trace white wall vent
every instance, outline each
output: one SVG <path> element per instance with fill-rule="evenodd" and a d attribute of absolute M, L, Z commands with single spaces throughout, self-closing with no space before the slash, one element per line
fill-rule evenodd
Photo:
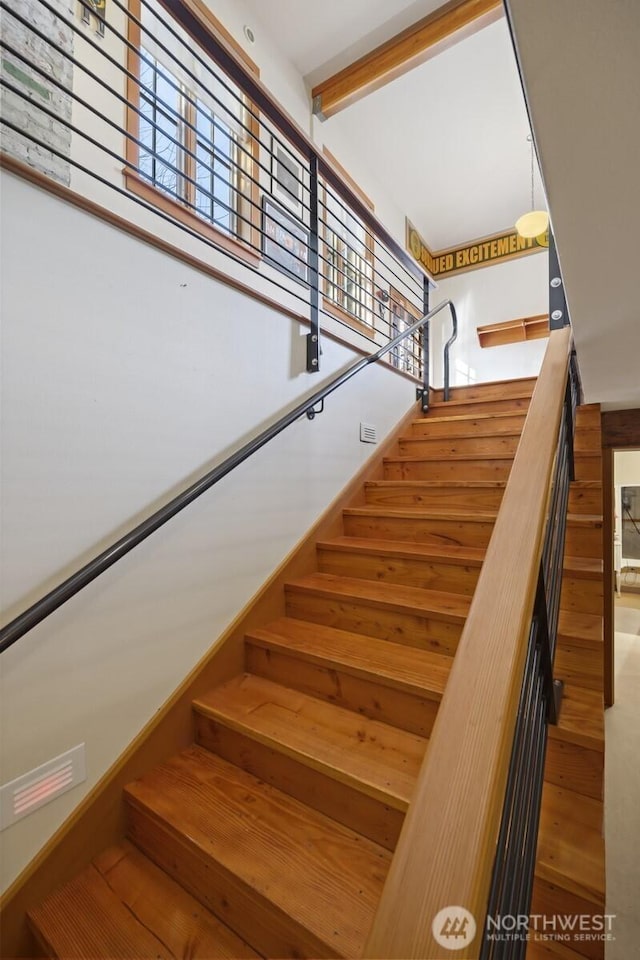
<path fill-rule="evenodd" d="M 377 443 L 377 428 L 373 425 L 360 422 L 360 441 L 366 443 Z"/>
<path fill-rule="evenodd" d="M 86 780 L 85 751 L 85 744 L 83 743 L 0 787 L 0 830 L 3 830 L 47 803 Z"/>

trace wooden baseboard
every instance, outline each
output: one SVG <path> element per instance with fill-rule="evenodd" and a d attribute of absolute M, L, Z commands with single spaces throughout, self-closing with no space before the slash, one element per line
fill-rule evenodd
<path fill-rule="evenodd" d="M 125 829 L 122 793 L 124 786 L 193 742 L 192 701 L 244 669 L 244 636 L 248 631 L 284 614 L 284 582 L 316 570 L 316 543 L 342 534 L 342 514 L 345 507 L 364 505 L 364 482 L 383 478 L 383 459 L 396 451 L 398 435 L 408 430 L 409 422 L 419 415 L 417 405 L 413 405 L 390 434 L 299 542 L 177 689 L 11 886 L 0 900 L 3 957 L 33 957 L 34 946 L 26 921 L 26 912 L 59 885 L 67 881 L 86 866 L 102 849 L 122 839 Z"/>

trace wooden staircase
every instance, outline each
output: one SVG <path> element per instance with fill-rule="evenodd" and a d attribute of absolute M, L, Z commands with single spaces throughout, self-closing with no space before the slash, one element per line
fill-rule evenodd
<path fill-rule="evenodd" d="M 43 954 L 58 958 L 242 957 L 361 957 L 448 677 L 523 424 L 534 380 L 456 389 L 450 403 L 435 402 L 427 416 L 414 419 L 384 464 L 383 478 L 367 482 L 358 502 L 344 510 L 343 533 L 316 542 L 316 570 L 285 582 L 284 611 L 245 632 L 244 671 L 198 696 L 193 703 L 194 743 L 128 785 L 124 791 L 125 837 L 96 857 L 84 870 L 29 912 L 29 922 Z M 580 408 L 576 446 L 577 479 L 571 490 L 556 672 L 566 683 L 559 724 L 550 730 L 532 912 L 537 913 L 604 913 L 602 634 L 602 561 L 599 408 Z M 531 943 L 529 956 L 603 957 L 602 942 Z"/>

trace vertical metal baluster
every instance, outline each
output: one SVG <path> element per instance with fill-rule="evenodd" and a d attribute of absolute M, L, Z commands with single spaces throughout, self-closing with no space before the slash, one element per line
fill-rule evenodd
<path fill-rule="evenodd" d="M 320 368 L 320 338 L 319 315 L 319 226 L 318 203 L 318 157 L 314 152 L 310 159 L 310 204 L 309 273 L 310 295 L 310 332 L 307 336 L 307 372 L 318 372 Z"/>
<path fill-rule="evenodd" d="M 422 411 L 425 413 L 429 410 L 429 388 L 430 334 L 429 330 L 430 324 L 423 324 L 421 335 L 422 377 L 422 387 L 417 390 L 418 398 L 421 402 Z M 423 315 L 429 314 L 429 280 L 425 275 L 423 278 Z"/>

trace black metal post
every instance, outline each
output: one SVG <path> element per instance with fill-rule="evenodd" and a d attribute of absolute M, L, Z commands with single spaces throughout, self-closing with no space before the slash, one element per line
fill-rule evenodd
<path fill-rule="evenodd" d="M 310 301 L 310 332 L 307 336 L 307 372 L 318 372 L 320 368 L 320 338 L 319 315 L 319 248 L 318 181 L 318 158 L 315 153 L 311 156 L 309 165 L 310 175 L 310 216 L 309 265 Z"/>
<path fill-rule="evenodd" d="M 425 324 L 422 328 L 421 337 L 422 377 L 423 383 L 422 388 L 417 388 L 417 399 L 421 401 L 421 408 L 424 413 L 428 412 L 429 406 L 429 390 L 430 338 L 429 324 Z M 429 314 L 429 299 L 430 295 L 429 280 L 426 274 L 423 278 L 423 315 Z"/>
<path fill-rule="evenodd" d="M 452 325 L 452 335 L 446 343 L 444 347 L 444 358 L 443 356 L 444 368 L 443 392 L 445 402 L 448 402 L 450 398 L 450 361 L 449 359 L 450 349 L 457 337 L 457 312 L 453 304 L 451 309 Z"/>

